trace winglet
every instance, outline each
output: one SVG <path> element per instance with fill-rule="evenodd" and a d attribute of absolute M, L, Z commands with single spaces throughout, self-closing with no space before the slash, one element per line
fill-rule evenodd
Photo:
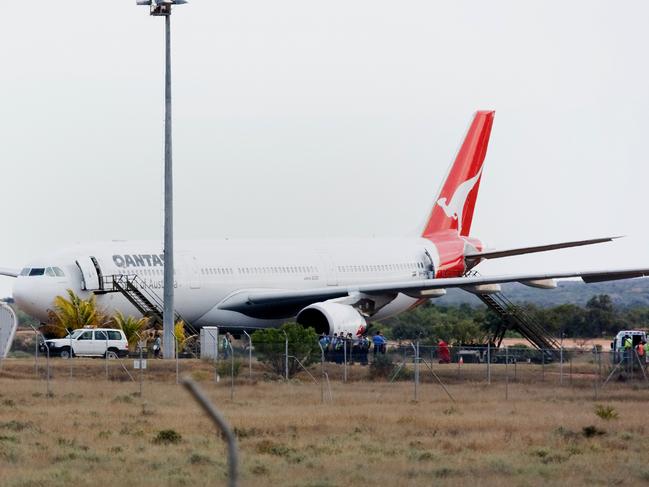
<path fill-rule="evenodd" d="M 437 232 L 448 230 L 456 230 L 463 236 L 469 235 L 482 173 L 483 163 L 485 158 L 494 117 L 495 111 L 477 111 L 463 143 L 435 201 L 427 223 L 422 233 L 423 238 L 429 238 Z"/>

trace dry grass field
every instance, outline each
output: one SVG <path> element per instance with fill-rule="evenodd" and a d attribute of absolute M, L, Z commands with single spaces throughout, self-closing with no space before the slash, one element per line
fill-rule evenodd
<path fill-rule="evenodd" d="M 429 381 L 420 386 L 418 403 L 413 401 L 413 383 L 353 381 L 345 384 L 332 379 L 333 402 L 321 403 L 321 387 L 306 379 L 286 382 L 238 378 L 231 401 L 228 379 L 214 385 L 209 363 L 182 364 L 184 373 L 191 373 L 237 431 L 241 457 L 241 485 L 299 486 L 538 485 L 640 485 L 649 483 L 649 440 L 648 411 L 649 391 L 644 383 L 609 383 L 595 401 L 592 380 L 577 380 L 560 388 L 556 382 L 509 382 L 507 399 L 503 380 L 488 386 L 484 381 L 452 381 L 456 369 L 448 369 L 448 389 L 457 401 L 453 403 L 439 386 Z M 123 486 L 178 486 L 225 485 L 227 469 L 225 447 L 212 425 L 183 387 L 175 385 L 174 364 L 157 364 L 147 374 L 143 397 L 138 396 L 138 384 L 126 379 L 112 363 L 109 380 L 105 379 L 102 360 L 74 360 L 73 379 L 69 379 L 67 362 L 53 359 L 52 397 L 47 397 L 45 382 L 34 377 L 33 360 L 6 361 L 0 373 L 0 486 L 10 487 L 118 485 Z M 180 436 L 161 434 L 165 430 L 173 430 Z"/>

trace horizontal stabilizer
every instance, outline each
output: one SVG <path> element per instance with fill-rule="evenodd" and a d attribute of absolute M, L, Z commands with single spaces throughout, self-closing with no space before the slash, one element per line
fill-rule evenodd
<path fill-rule="evenodd" d="M 483 259 L 492 259 L 541 252 L 561 249 L 609 242 L 622 237 L 618 236 L 613 237 L 609 237 L 585 240 L 575 241 L 544 245 L 493 251 L 479 252 L 469 253 L 464 256 L 467 261 L 473 261 Z"/>
<path fill-rule="evenodd" d="M 16 277 L 20 274 L 20 270 L 14 269 L 4 268 L 0 267 L 0 275 L 2 275 L 10 277 Z"/>

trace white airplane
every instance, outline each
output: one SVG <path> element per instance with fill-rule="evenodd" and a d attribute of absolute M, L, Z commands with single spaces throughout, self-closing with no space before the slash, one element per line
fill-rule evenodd
<path fill-rule="evenodd" d="M 177 241 L 175 247 L 175 301 L 177 313 L 195 328 L 211 325 L 234 331 L 276 326 L 293 317 L 304 326 L 313 326 L 318 333 L 364 333 L 367 323 L 400 313 L 444 294 L 446 288 L 459 288 L 476 293 L 498 293 L 500 283 L 515 282 L 542 288 L 556 288 L 555 278 L 580 277 L 586 282 L 622 279 L 649 275 L 649 269 L 633 269 L 494 276 L 466 275 L 482 260 L 611 241 L 614 237 L 494 251 L 487 250 L 481 241 L 469 235 L 494 114 L 491 110 L 476 113 L 463 144 L 435 201 L 429 218 L 420 235 L 407 238 L 314 240 L 239 240 Z M 120 311 L 126 315 L 139 316 L 147 311 L 137 293 L 161 310 L 164 258 L 160 241 L 113 241 L 75 245 L 33 260 L 21 270 L 0 269 L 0 274 L 16 278 L 12 295 L 20 308 L 44 323 L 49 322 L 53 299 L 70 289 L 85 299 L 94 293 L 100 306 L 108 312 Z"/>

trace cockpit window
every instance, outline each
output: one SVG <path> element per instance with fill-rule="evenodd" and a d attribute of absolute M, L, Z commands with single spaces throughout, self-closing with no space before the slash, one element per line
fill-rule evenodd
<path fill-rule="evenodd" d="M 44 275 L 45 271 L 45 269 L 43 268 L 32 268 L 30 271 L 29 276 L 40 276 Z"/>
<path fill-rule="evenodd" d="M 30 271 L 30 268 L 23 268 L 21 271 L 20 276 L 28 276 Z"/>
<path fill-rule="evenodd" d="M 64 277 L 65 275 L 63 271 L 58 267 L 54 267 L 53 269 L 57 277 Z"/>
<path fill-rule="evenodd" d="M 52 267 L 47 267 L 45 273 L 46 275 L 51 277 L 55 277 L 55 273 Z"/>

